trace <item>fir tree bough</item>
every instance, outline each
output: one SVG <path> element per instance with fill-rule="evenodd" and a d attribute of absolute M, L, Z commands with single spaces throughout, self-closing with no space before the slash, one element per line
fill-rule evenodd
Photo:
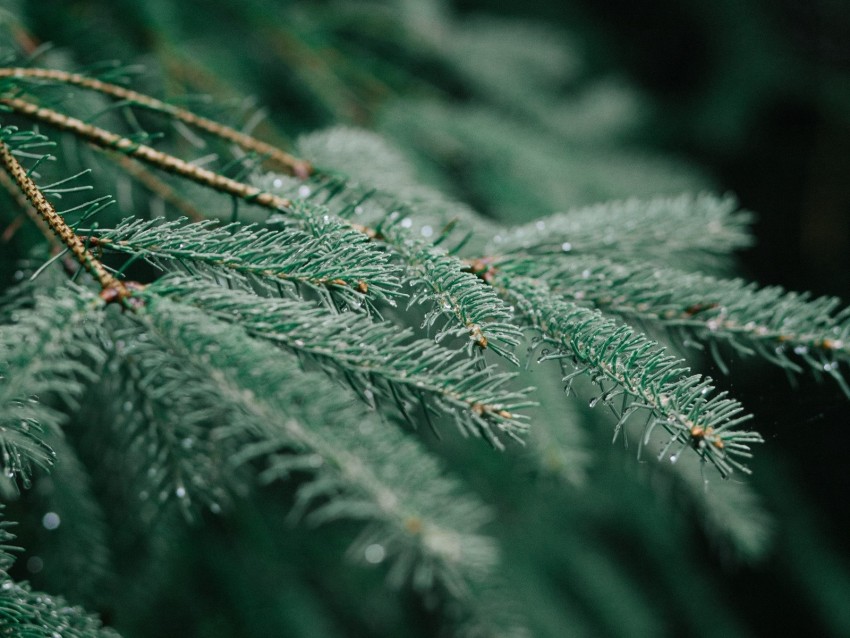
<path fill-rule="evenodd" d="M 708 546 L 752 562 L 769 553 L 773 529 L 750 476 L 762 442 L 758 417 L 698 369 L 701 362 L 687 346 L 707 347 L 722 368 L 731 353 L 760 357 L 791 372 L 830 376 L 846 394 L 850 320 L 841 303 L 726 278 L 734 251 L 750 245 L 749 215 L 731 197 L 675 192 L 702 177 L 661 170 L 665 159 L 648 156 L 640 169 L 655 193 L 621 193 L 601 168 L 609 154 L 628 164 L 637 155 L 611 140 L 632 121 L 610 113 L 583 135 L 570 124 L 593 122 L 596 86 L 570 103 L 547 87 L 560 81 L 580 82 L 560 34 L 539 26 L 501 21 L 455 21 L 435 3 L 367 3 L 360 10 L 273 9 L 258 0 L 235 11 L 286 63 L 312 69 L 303 90 L 336 121 L 364 110 L 385 136 L 341 124 L 291 142 L 271 124 L 252 134 L 259 118 L 176 97 L 165 86 L 187 77 L 219 94 L 239 75 L 231 59 L 218 76 L 173 51 L 161 76 L 107 63 L 82 69 L 73 56 L 34 48 L 21 8 L 4 13 L 0 26 L 11 42 L 0 70 L 0 163 L 3 288 L 0 310 L 0 493 L 8 503 L 2 517 L 20 519 L 25 555 L 13 563 L 9 522 L 0 522 L 0 635 L 71 636 L 156 635 L 188 622 L 190 635 L 512 635 L 657 634 L 672 607 L 681 617 L 663 631 L 712 634 L 690 592 L 713 603 L 718 636 L 744 633 L 694 555 Z M 265 582 L 275 613 L 253 613 L 251 597 L 227 588 L 247 571 L 229 554 L 205 557 L 203 547 L 254 542 L 267 546 L 302 543 L 259 560 L 300 578 Z M 152 620 L 184 581 L 202 589 L 208 579 L 210 603 L 166 613 L 158 630 Z M 608 537 L 643 544 L 624 570 L 601 548 Z M 639 592 L 633 571 L 659 570 L 658 590 Z M 145 17 L 152 32 L 170 33 L 158 1 Z M 371 47 L 406 47 L 409 56 L 377 63 Z M 448 79 L 419 78 L 416 62 L 452 72 Z M 558 181 L 572 179 L 581 195 L 569 202 Z M 459 82 L 474 106 L 448 98 Z M 238 518 L 250 502 L 263 524 Z M 531 212 L 515 223 L 506 218 L 522 204 Z M 630 447 L 626 455 L 603 441 L 612 437 Z M 682 563 L 681 573 L 664 569 L 670 555 Z M 503 44 L 513 33 L 529 46 Z M 290 609 L 283 600 L 313 601 Z M 545 132 L 531 139 L 528 122 Z M 273 24 L 258 17 L 279 10 Z M 608 200 L 588 206 L 585 195 Z"/>

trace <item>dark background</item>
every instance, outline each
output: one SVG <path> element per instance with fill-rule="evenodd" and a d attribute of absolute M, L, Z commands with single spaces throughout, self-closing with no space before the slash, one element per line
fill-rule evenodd
<path fill-rule="evenodd" d="M 664 0 L 580 0 L 570 3 L 533 0 L 517 3 L 494 0 L 455 0 L 458 10 L 533 16 L 561 25 L 580 38 L 589 64 L 604 72 L 623 73 L 652 97 L 658 113 L 645 142 L 690 158 L 710 172 L 722 187 L 736 194 L 744 208 L 756 212 L 756 246 L 741 254 L 742 275 L 764 284 L 850 299 L 850 2 L 839 0 L 718 0 L 711 2 Z M 729 383 L 738 397 L 758 416 L 758 429 L 765 434 L 772 457 L 785 474 L 755 471 L 755 481 L 780 481 L 783 488 L 799 490 L 812 512 L 786 512 L 789 521 L 810 515 L 842 551 L 844 562 L 850 555 L 850 539 L 847 401 L 835 387 L 800 378 L 791 386 L 783 373 L 765 365 L 754 374 L 739 374 Z M 764 630 L 781 622 L 785 634 L 819 634 L 793 592 L 776 586 L 769 571 L 736 571 L 737 594 L 752 602 L 753 626 Z M 770 590 L 768 599 L 755 593 Z"/>

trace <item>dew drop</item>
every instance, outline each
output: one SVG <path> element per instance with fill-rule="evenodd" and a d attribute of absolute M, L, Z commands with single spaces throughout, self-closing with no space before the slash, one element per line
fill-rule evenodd
<path fill-rule="evenodd" d="M 542 221 L 537 221 L 535 224 L 536 229 L 542 231 L 545 229 L 545 222 L 541 220 Z"/>
<path fill-rule="evenodd" d="M 299 187 L 298 192 L 299 196 L 303 198 L 307 197 L 311 194 L 311 190 L 309 186 L 303 185 Z"/>
<path fill-rule="evenodd" d="M 305 342 L 304 341 L 300 339 L 296 339 L 294 342 L 294 345 L 299 348 L 303 348 L 305 346 Z"/>
<path fill-rule="evenodd" d="M 561 248 L 563 252 L 568 252 L 572 250 L 572 244 L 569 242 L 566 242 L 562 243 Z"/>
<path fill-rule="evenodd" d="M 26 565 L 27 569 L 30 573 L 36 574 L 42 571 L 44 564 L 43 560 L 38 556 L 31 556 L 28 560 Z"/>
<path fill-rule="evenodd" d="M 217 503 L 216 502 L 212 502 L 209 506 L 210 511 L 215 514 L 220 514 L 222 510 L 221 506 Z"/>
<path fill-rule="evenodd" d="M 366 561 L 372 564 L 379 564 L 384 560 L 386 553 L 384 547 L 376 542 L 366 547 L 364 551 L 364 556 Z"/>
<path fill-rule="evenodd" d="M 54 512 L 47 512 L 42 519 L 42 524 L 46 530 L 54 530 L 58 528 L 61 524 L 61 520 L 58 514 Z"/>
<path fill-rule="evenodd" d="M 9 590 L 13 588 L 14 584 L 10 579 L 2 584 L 2 589 L 5 590 Z"/>
<path fill-rule="evenodd" d="M 597 404 L 599 401 L 601 397 L 597 396 L 598 397 L 594 397 L 589 400 L 588 404 L 590 408 L 594 408 Z"/>
<path fill-rule="evenodd" d="M 360 215 L 362 214 L 364 210 L 362 206 L 356 206 L 354 210 L 354 212 L 356 215 Z"/>
<path fill-rule="evenodd" d="M 431 237 L 433 234 L 433 230 L 432 226 L 424 225 L 421 230 L 421 234 L 425 237 Z"/>
<path fill-rule="evenodd" d="M 278 188 L 282 187 L 283 183 L 283 180 L 279 178 L 275 178 L 273 181 L 273 186 L 274 188 Z"/>
<path fill-rule="evenodd" d="M 412 220 L 408 217 L 404 219 L 403 219 L 400 225 L 404 228 L 410 228 L 412 225 Z"/>
<path fill-rule="evenodd" d="M 677 461 L 679 457 L 679 455 L 678 454 L 674 454 L 669 457 L 669 459 L 671 464 L 675 464 Z"/>
<path fill-rule="evenodd" d="M 186 497 L 187 496 L 187 492 L 184 486 L 180 485 L 175 489 L 175 493 L 177 497 L 182 499 Z"/>

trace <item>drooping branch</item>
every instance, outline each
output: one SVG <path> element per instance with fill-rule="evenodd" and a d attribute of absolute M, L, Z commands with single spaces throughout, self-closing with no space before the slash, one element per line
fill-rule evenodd
<path fill-rule="evenodd" d="M 55 69 L 23 68 L 14 67 L 12 68 L 0 68 L 0 78 L 22 78 L 54 81 L 87 89 L 151 110 L 161 112 L 179 121 L 217 137 L 234 143 L 243 149 L 269 158 L 279 165 L 288 173 L 304 180 L 312 173 L 313 169 L 310 163 L 295 157 L 274 146 L 222 124 L 196 114 L 190 111 L 162 101 L 145 94 L 83 75 Z"/>
<path fill-rule="evenodd" d="M 128 138 L 95 126 L 53 110 L 36 105 L 19 98 L 1 98 L 0 103 L 23 115 L 70 133 L 101 148 L 115 150 L 167 172 L 175 174 L 218 191 L 231 195 L 248 202 L 277 210 L 287 210 L 291 205 L 291 201 L 201 167 Z"/>

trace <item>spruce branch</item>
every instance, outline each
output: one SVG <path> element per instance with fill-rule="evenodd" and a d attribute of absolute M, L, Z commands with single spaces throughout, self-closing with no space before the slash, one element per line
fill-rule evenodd
<path fill-rule="evenodd" d="M 66 409 L 75 407 L 86 385 L 96 378 L 96 370 L 104 357 L 92 336 L 97 330 L 99 314 L 90 312 L 92 297 L 78 289 L 59 288 L 47 294 L 37 294 L 31 307 L 17 305 L 7 311 L 5 319 L 12 322 L 0 326 L 0 465 L 6 478 L 20 478 L 24 485 L 29 485 L 33 465 L 47 469 L 54 461 L 55 454 L 48 444 L 49 432 L 58 432 L 67 417 L 62 410 L 51 405 L 52 400 L 58 400 Z"/>
<path fill-rule="evenodd" d="M 724 279 L 641 263 L 623 264 L 576 258 L 552 262 L 508 261 L 498 264 L 498 268 L 510 272 L 521 272 L 545 279 L 554 293 L 569 301 L 598 308 L 604 312 L 632 320 L 663 326 L 690 343 L 727 343 L 743 355 L 757 355 L 789 371 L 802 372 L 801 362 L 816 373 L 826 373 L 836 381 L 846 395 L 850 396 L 850 390 L 841 367 L 850 364 L 850 308 L 842 308 L 839 300 L 831 297 L 812 299 L 805 293 L 786 292 L 782 287 L 763 287 L 737 279 Z M 716 348 L 711 348 L 720 365 L 724 367 Z"/>
<path fill-rule="evenodd" d="M 166 172 L 174 174 L 215 190 L 235 197 L 250 203 L 280 211 L 289 209 L 291 205 L 290 201 L 233 179 L 224 176 L 143 144 L 51 109 L 38 106 L 20 98 L 0 98 L 0 104 L 15 112 L 63 131 L 71 133 L 77 137 L 103 149 L 117 151 L 151 165 Z"/>
<path fill-rule="evenodd" d="M 45 221 L 39 214 L 25 194 L 21 190 L 16 182 L 14 182 L 7 171 L 0 171 L 0 184 L 13 200 L 15 203 L 23 212 L 22 216 L 17 218 L 21 222 L 12 222 L 3 233 L 2 240 L 4 243 L 10 241 L 15 231 L 26 218 L 29 218 L 41 232 L 47 240 L 51 247 L 51 252 L 55 252 L 61 245 Z"/>
<path fill-rule="evenodd" d="M 216 395 L 223 424 L 214 431 L 219 444 L 241 446 L 241 451 L 230 459 L 236 465 L 257 459 L 264 467 L 262 477 L 268 481 L 286 479 L 294 472 L 307 472 L 315 476 L 300 488 L 294 516 L 305 515 L 307 523 L 320 524 L 344 518 L 364 521 L 367 525 L 351 550 L 358 560 L 370 560 L 376 550 L 392 561 L 391 578 L 396 585 L 411 581 L 417 589 L 429 590 L 440 584 L 457 597 L 466 600 L 472 585 L 490 576 L 497 556 L 491 540 L 477 531 L 488 518 L 488 510 L 474 498 L 463 493 L 458 484 L 444 475 L 441 466 L 412 440 L 351 401 L 344 391 L 314 372 L 301 371 L 296 359 L 270 349 L 238 327 L 217 319 L 210 321 L 208 312 L 160 298 L 153 307 L 157 312 L 128 318 L 145 326 L 156 342 L 182 360 L 172 373 Z M 258 382 L 266 388 L 257 393 Z"/>
<path fill-rule="evenodd" d="M 436 334 L 437 340 L 450 336 L 467 337 L 468 352 L 490 350 L 516 363 L 513 350 L 523 336 L 513 323 L 511 310 L 491 289 L 469 274 L 463 262 L 453 255 L 476 231 L 483 236 L 489 229 L 468 207 L 448 199 L 436 190 L 422 186 L 403 156 L 374 133 L 350 128 L 338 127 L 299 139 L 299 146 L 317 168 L 308 187 L 310 197 L 319 200 L 340 218 L 361 222 L 354 227 L 366 228 L 365 232 L 388 248 L 404 266 L 406 283 L 414 290 L 410 305 L 432 304 L 423 321 L 423 327 L 432 328 L 441 317 L 445 321 Z M 464 233 L 451 251 L 448 247 L 452 233 Z"/>
<path fill-rule="evenodd" d="M 489 256 L 519 253 L 585 255 L 616 255 L 617 260 L 652 257 L 664 261 L 683 260 L 687 263 L 711 261 L 752 243 L 746 228 L 752 216 L 739 210 L 735 198 L 704 194 L 695 198 L 688 195 L 672 198 L 667 197 L 642 200 L 632 199 L 589 206 L 550 216 L 497 234 L 485 250 Z"/>
<path fill-rule="evenodd" d="M 71 85 L 94 91 L 129 104 L 165 114 L 169 117 L 222 139 L 236 144 L 243 149 L 271 159 L 286 172 L 305 180 L 313 170 L 309 163 L 294 157 L 276 147 L 220 123 L 198 115 L 192 112 L 125 87 L 83 75 L 55 69 L 12 67 L 14 68 L 0 68 L 0 79 L 7 78 L 18 80 L 44 80 Z"/>
<path fill-rule="evenodd" d="M 320 363 L 324 369 L 335 370 L 367 401 L 385 398 L 407 418 L 410 409 L 422 405 L 426 418 L 433 407 L 453 419 L 463 433 L 481 435 L 497 448 L 504 447 L 497 434 L 517 439 L 526 427 L 517 411 L 532 404 L 526 398 L 527 390 L 517 391 L 505 389 L 514 374 L 476 369 L 476 362 L 429 340 L 414 339 L 411 329 L 403 329 L 385 321 L 373 321 L 363 315 L 347 312 L 329 316 L 326 309 L 301 299 L 273 298 L 260 297 L 246 290 L 221 288 L 212 280 L 167 276 L 150 285 L 146 290 L 146 299 L 155 304 L 161 297 L 169 297 L 198 308 L 221 320 L 239 323 L 251 336 L 265 340 Z"/>
<path fill-rule="evenodd" d="M 763 441 L 757 432 L 739 430 L 738 426 L 751 418 L 737 401 L 726 398 L 724 392 L 708 398 L 713 389 L 709 380 L 697 375 L 689 375 L 683 361 L 665 353 L 658 345 L 627 326 L 619 325 L 595 311 L 555 298 L 544 284 L 534 280 L 501 276 L 497 284 L 503 295 L 514 303 L 530 325 L 541 333 L 543 341 L 554 345 L 558 350 L 543 355 L 541 359 L 568 359 L 576 368 L 563 379 L 568 384 L 578 374 L 588 374 L 603 393 L 591 402 L 609 405 L 618 419 L 615 437 L 636 410 L 643 409 L 649 414 L 642 441 L 647 442 L 652 431 L 659 426 L 672 436 L 659 455 L 674 463 L 687 448 L 693 448 L 700 457 L 712 463 L 725 478 L 736 469 L 749 473 L 748 469 L 738 458 L 750 458 L 750 444 Z"/>
<path fill-rule="evenodd" d="M 221 226 L 210 220 L 197 223 L 127 220 L 114 229 L 100 229 L 89 239 L 92 244 L 100 248 L 133 256 L 142 255 L 150 262 L 166 271 L 179 267 L 190 272 L 206 272 L 201 267 L 215 267 L 257 278 L 268 283 L 287 282 L 329 289 L 341 294 L 353 305 L 359 305 L 364 300 L 387 300 L 394 304 L 393 299 L 400 295 L 399 268 L 388 262 L 388 257 L 363 235 L 315 210 L 306 212 L 309 207 L 305 202 L 295 202 L 294 210 L 309 222 L 309 231 L 285 227 L 280 230 L 234 223 Z"/>
<path fill-rule="evenodd" d="M 87 248 L 84 243 L 58 213 L 14 156 L 7 142 L 9 136 L 8 129 L 4 129 L 5 139 L 0 139 L 0 159 L 5 169 L 32 205 L 38 215 L 68 249 L 74 257 L 101 285 L 103 300 L 125 302 L 130 296 L 130 292 L 123 282 L 113 276 Z"/>
<path fill-rule="evenodd" d="M 217 406 L 220 396 L 202 381 L 203 373 L 184 370 L 185 363 L 180 354 L 181 345 L 166 341 L 142 320 L 132 315 L 113 318 L 107 325 L 113 349 L 108 364 L 116 374 L 111 423 L 116 446 L 126 451 L 125 472 L 142 507 L 154 502 L 153 519 L 162 520 L 166 504 L 176 504 L 187 521 L 196 519 L 199 504 L 218 514 L 230 499 L 232 492 L 241 489 L 238 475 L 228 469 L 228 460 L 235 450 L 213 439 L 212 430 L 221 425 L 221 413 Z"/>

